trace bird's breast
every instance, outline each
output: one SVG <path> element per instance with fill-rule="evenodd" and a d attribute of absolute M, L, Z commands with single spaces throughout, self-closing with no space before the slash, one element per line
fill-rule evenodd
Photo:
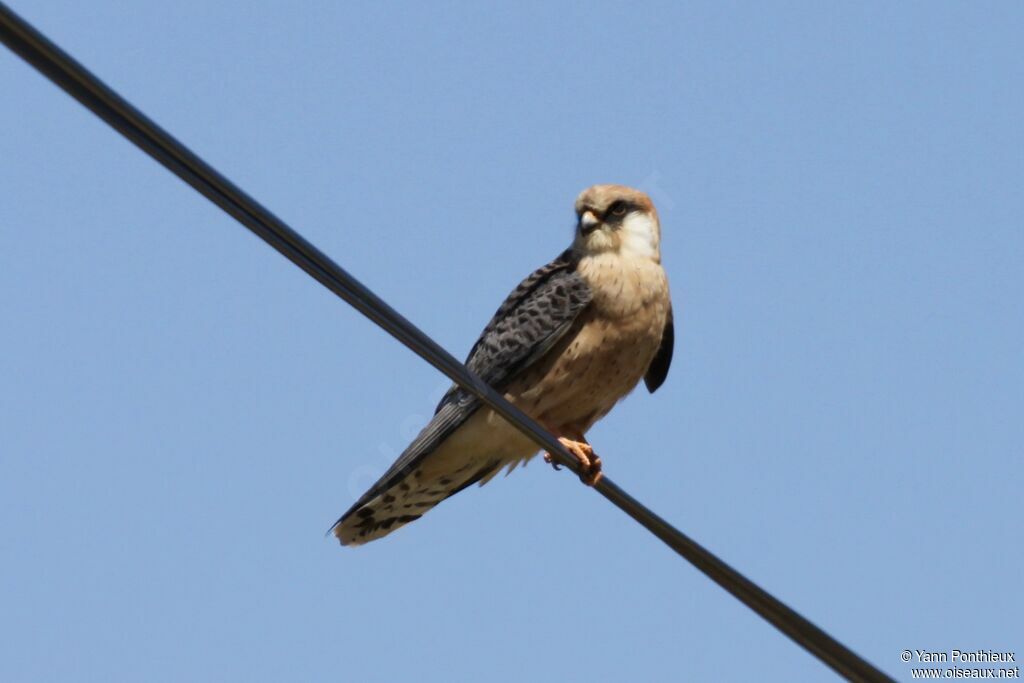
<path fill-rule="evenodd" d="M 586 282 L 592 293 L 592 307 L 603 317 L 618 320 L 628 320 L 647 316 L 656 318 L 662 305 L 667 306 L 669 296 L 667 278 L 661 264 L 645 257 L 631 257 L 607 253 L 582 258 L 577 268 L 580 275 Z M 637 320 L 640 325 L 644 320 Z"/>
<path fill-rule="evenodd" d="M 529 414 L 551 428 L 569 427 L 584 432 L 634 388 L 645 373 L 659 347 L 669 308 L 667 279 L 660 265 L 648 259 L 594 257 L 580 261 L 579 272 L 586 279 L 593 296 L 591 303 L 574 323 L 573 327 L 548 355 L 509 388 L 509 397 Z"/>

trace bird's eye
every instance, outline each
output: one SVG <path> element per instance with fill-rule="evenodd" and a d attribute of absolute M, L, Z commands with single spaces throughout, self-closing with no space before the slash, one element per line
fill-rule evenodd
<path fill-rule="evenodd" d="M 628 208 L 625 202 L 620 200 L 613 203 L 609 209 L 608 213 L 612 215 L 620 217 L 626 215 Z"/>

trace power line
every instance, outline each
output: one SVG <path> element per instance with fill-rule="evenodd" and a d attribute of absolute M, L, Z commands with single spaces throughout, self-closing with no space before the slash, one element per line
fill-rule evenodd
<path fill-rule="evenodd" d="M 579 465 L 558 440 L 478 378 L 449 353 L 304 238 L 166 132 L 7 7 L 0 2 L 0 39 L 13 51 L 74 98 L 353 307 L 465 389 L 473 393 L 562 464 L 579 475 Z M 604 476 L 593 488 L 743 603 L 845 678 L 854 681 L 892 681 L 892 679 L 665 521 Z"/>

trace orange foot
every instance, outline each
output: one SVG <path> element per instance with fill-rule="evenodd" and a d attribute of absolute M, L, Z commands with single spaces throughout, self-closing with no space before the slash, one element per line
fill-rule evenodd
<path fill-rule="evenodd" d="M 563 437 L 558 437 L 561 444 L 578 460 L 581 470 L 579 475 L 581 480 L 585 485 L 592 486 L 596 485 L 603 476 L 601 463 L 601 459 L 595 454 L 592 447 L 584 441 L 576 441 Z M 557 470 L 561 468 L 549 452 L 545 452 L 543 459 Z"/>

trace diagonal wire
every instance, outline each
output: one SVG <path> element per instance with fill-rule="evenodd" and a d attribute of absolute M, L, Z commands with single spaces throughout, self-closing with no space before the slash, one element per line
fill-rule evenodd
<path fill-rule="evenodd" d="M 476 396 L 572 471 L 579 473 L 579 465 L 558 440 L 478 378 L 450 354 L 304 238 L 153 122 L 2 3 L 0 3 L 0 40 L 66 92 L 298 266 L 444 374 Z M 893 680 L 644 506 L 605 476 L 595 487 L 597 491 L 743 603 L 842 676 L 853 681 L 889 681 Z"/>

